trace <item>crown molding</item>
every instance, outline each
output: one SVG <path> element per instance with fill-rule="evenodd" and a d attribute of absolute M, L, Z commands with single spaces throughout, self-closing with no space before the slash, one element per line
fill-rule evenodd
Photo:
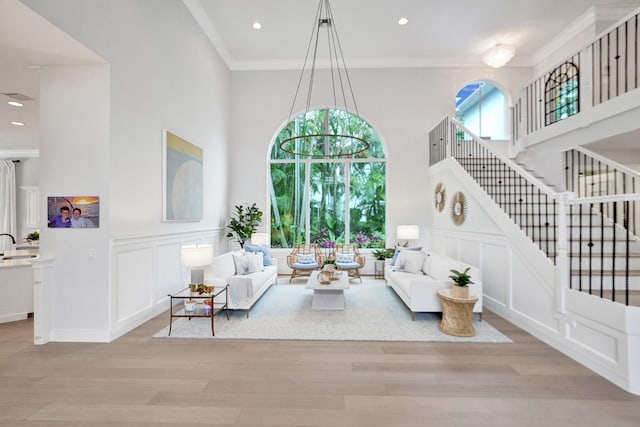
<path fill-rule="evenodd" d="M 13 159 L 36 158 L 40 158 L 40 149 L 21 149 L 23 150 L 15 149 L 8 149 L 6 150 L 0 150 L 0 159 Z"/>
<path fill-rule="evenodd" d="M 206 36 L 212 44 L 229 69 L 234 60 L 219 34 L 212 24 L 202 5 L 200 0 L 183 0 L 183 2 Z"/>

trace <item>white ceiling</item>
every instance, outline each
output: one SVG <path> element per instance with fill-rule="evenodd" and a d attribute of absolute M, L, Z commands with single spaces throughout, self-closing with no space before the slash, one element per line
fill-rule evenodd
<path fill-rule="evenodd" d="M 605 0 L 332 0 L 331 5 L 337 30 L 348 67 L 463 66 L 483 66 L 481 58 L 483 51 L 499 42 L 516 45 L 517 55 L 507 66 L 534 66 L 557 45 L 594 22 L 594 6 L 598 5 L 599 15 L 612 13 L 612 20 L 617 20 L 640 3 L 636 1 Z M 183 0 L 195 18 L 232 70 L 301 68 L 319 0 Z M 21 109 L 7 106 L 8 97 L 0 95 L 0 151 L 38 149 L 38 65 L 100 63 L 101 59 L 16 0 L 0 0 L 0 93 L 17 92 L 36 98 Z M 24 121 L 26 126 L 17 128 L 8 123 L 13 120 Z M 256 31 L 250 27 L 255 20 L 261 22 L 263 29 Z M 404 26 L 397 25 L 398 18 L 405 16 L 410 21 Z M 625 3 L 625 7 L 614 8 L 601 6 Z"/>
<path fill-rule="evenodd" d="M 560 37 L 573 35 L 582 28 L 578 27 L 593 23 L 593 6 L 598 5 L 601 12 L 605 5 L 622 4 L 624 0 L 452 0 L 446 1 L 423 0 L 331 0 L 331 7 L 348 67 L 375 66 L 482 66 L 481 57 L 483 52 L 498 43 L 516 45 L 517 53 L 510 66 L 534 66 L 545 56 L 544 49 Z M 183 0 L 208 34 L 231 69 L 301 68 L 320 0 Z M 628 12 L 630 7 L 613 12 L 616 20 Z M 396 23 L 401 16 L 409 20 L 407 25 L 401 26 Z M 254 21 L 262 23 L 262 30 L 256 31 L 251 26 Z M 611 13 L 612 9 L 608 8 L 605 13 Z"/>

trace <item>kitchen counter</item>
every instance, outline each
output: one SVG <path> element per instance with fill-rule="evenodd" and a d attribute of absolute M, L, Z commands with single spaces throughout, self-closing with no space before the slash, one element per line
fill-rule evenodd
<path fill-rule="evenodd" d="M 17 250 L 9 250 L 5 251 L 3 256 L 0 256 L 0 268 L 13 267 L 27 266 L 31 266 L 31 260 L 38 259 L 39 253 L 39 249 L 19 249 Z"/>

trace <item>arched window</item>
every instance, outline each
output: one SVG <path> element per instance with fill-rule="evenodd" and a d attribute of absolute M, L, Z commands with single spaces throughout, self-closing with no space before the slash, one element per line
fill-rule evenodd
<path fill-rule="evenodd" d="M 554 69 L 549 75 L 545 83 L 545 126 L 555 123 L 579 112 L 579 73 L 578 68 L 573 62 L 567 61 Z"/>
<path fill-rule="evenodd" d="M 456 119 L 471 131 L 483 138 L 498 140 L 503 140 L 508 139 L 507 132 L 507 115 L 505 99 L 504 95 L 498 88 L 491 84 L 486 82 L 473 82 L 468 84 L 457 93 L 455 106 L 456 108 Z"/>
<path fill-rule="evenodd" d="M 347 243 L 359 243 L 361 247 L 383 247 L 385 240 L 386 161 L 384 150 L 377 134 L 367 122 L 355 115 L 342 110 L 330 109 L 320 109 L 301 114 L 285 126 L 276 137 L 271 151 L 270 162 L 271 241 L 272 247 L 289 247 L 301 243 L 322 243 L 327 241 Z M 339 150 L 345 149 L 338 142 L 326 141 L 315 144 L 310 155 L 298 155 L 298 146 L 281 149 L 281 142 L 288 139 L 295 144 L 304 144 L 303 139 L 297 140 L 296 135 L 311 134 L 341 134 L 354 135 L 367 141 L 370 145 L 366 150 L 353 154 Z"/>

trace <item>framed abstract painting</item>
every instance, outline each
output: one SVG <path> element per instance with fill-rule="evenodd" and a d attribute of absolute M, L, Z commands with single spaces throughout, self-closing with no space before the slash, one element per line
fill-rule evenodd
<path fill-rule="evenodd" d="M 163 221 L 200 221 L 203 217 L 203 149 L 166 130 L 163 130 Z"/>

